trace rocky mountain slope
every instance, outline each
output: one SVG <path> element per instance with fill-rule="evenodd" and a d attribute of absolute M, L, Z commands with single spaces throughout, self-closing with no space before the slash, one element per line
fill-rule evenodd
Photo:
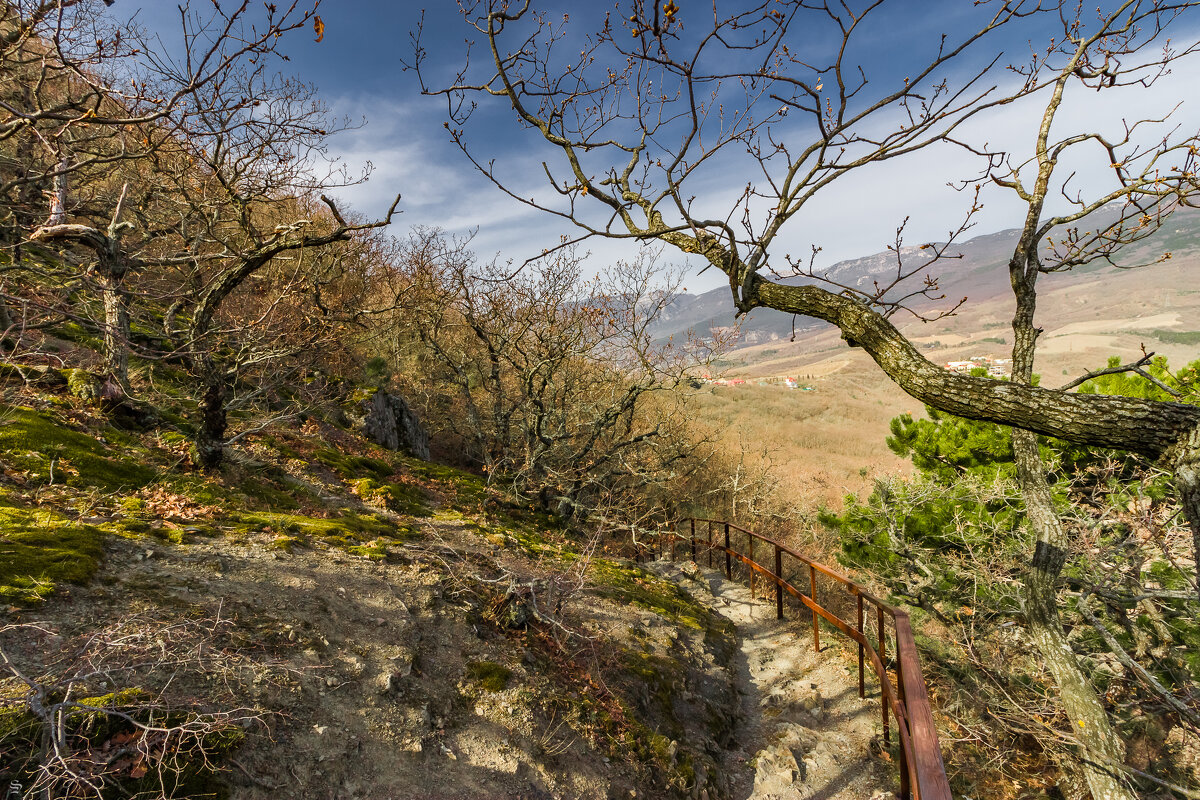
<path fill-rule="evenodd" d="M 770 659 L 774 640 L 749 665 L 739 626 L 708 581 L 662 578 L 560 528 L 556 520 L 516 504 L 476 476 L 379 447 L 361 436 L 353 419 L 361 398 L 326 419 L 311 417 L 298 429 L 271 429 L 256 436 L 220 476 L 190 470 L 184 440 L 167 425 L 151 429 L 118 428 L 95 403 L 70 396 L 68 376 L 9 369 L 7 390 L 22 403 L 0 407 L 0 516 L 0 592 L 5 604 L 0 632 L 0 773 L 20 796 L 147 797 L 512 798 L 747 797 L 776 737 L 761 727 L 760 698 L 789 696 L 816 679 L 797 670 L 759 682 L 755 671 Z M 852 757 L 879 786 L 887 782 L 885 765 L 869 756 L 869 724 Z M 796 696 L 816 729 L 825 710 Z M 836 653 L 827 678 L 850 685 Z M 813 733 L 811 752 L 827 737 Z M 803 768 L 791 777 L 804 789 Z"/>

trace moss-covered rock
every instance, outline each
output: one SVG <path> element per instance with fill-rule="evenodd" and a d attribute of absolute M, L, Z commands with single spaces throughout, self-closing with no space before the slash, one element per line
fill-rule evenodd
<path fill-rule="evenodd" d="M 71 369 L 66 372 L 68 392 L 73 396 L 86 401 L 96 400 L 101 397 L 103 387 L 102 383 L 96 376 L 84 369 Z"/>

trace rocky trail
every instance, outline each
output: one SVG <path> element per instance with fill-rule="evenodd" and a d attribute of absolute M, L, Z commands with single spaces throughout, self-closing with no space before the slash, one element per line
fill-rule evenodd
<path fill-rule="evenodd" d="M 741 706 L 741 725 L 726 763 L 735 798 L 751 800 L 892 800 L 899 779 L 882 745 L 878 692 L 868 679 L 866 699 L 858 698 L 856 664 L 832 637 L 823 638 L 821 654 L 813 653 L 806 620 L 777 621 L 773 600 L 752 597 L 747 586 L 726 579 L 719 571 L 700 568 L 691 563 L 659 561 L 653 567 L 661 575 L 686 587 L 692 595 L 735 624 L 740 645 L 736 678 Z"/>

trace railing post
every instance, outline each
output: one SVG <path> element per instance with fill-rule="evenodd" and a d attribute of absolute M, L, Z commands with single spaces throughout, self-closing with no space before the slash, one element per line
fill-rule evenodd
<path fill-rule="evenodd" d="M 756 572 L 753 566 L 756 562 L 754 560 L 754 535 L 747 534 L 749 554 L 749 562 L 748 566 L 749 574 L 749 583 L 751 598 L 755 599 L 755 588 Z"/>
<path fill-rule="evenodd" d="M 887 681 L 886 646 L 884 635 L 884 615 L 882 607 L 876 605 L 877 619 L 878 651 L 884 674 L 880 676 L 881 681 Z M 884 742 L 886 746 L 890 742 L 887 701 L 881 686 L 881 707 Z"/>
<path fill-rule="evenodd" d="M 712 521 L 710 520 L 707 527 L 707 554 L 708 566 L 711 570 L 713 566 L 713 536 Z"/>
<path fill-rule="evenodd" d="M 909 775 L 909 768 L 907 752 L 903 746 L 900 749 L 899 769 L 900 777 L 900 789 L 899 796 L 900 800 L 912 800 L 911 782 Z"/>
<path fill-rule="evenodd" d="M 777 543 L 774 548 L 775 564 L 775 583 L 776 593 L 777 619 L 783 620 L 782 556 L 782 550 Z"/>
<path fill-rule="evenodd" d="M 724 525 L 724 539 L 726 576 L 728 580 L 732 580 L 731 561 L 731 556 L 730 527 L 728 521 Z"/>
<path fill-rule="evenodd" d="M 814 652 L 820 653 L 819 625 L 819 617 L 815 609 L 812 612 L 813 639 L 814 643 Z M 813 602 L 815 606 L 818 604 L 816 585 L 816 571 L 814 566 L 810 563 L 810 598 Z"/>
<path fill-rule="evenodd" d="M 670 533 L 668 542 L 670 547 L 669 560 L 674 562 L 675 558 L 675 553 L 677 534 L 677 522 L 673 520 L 670 527 Z"/>
<path fill-rule="evenodd" d="M 691 521 L 691 537 L 690 541 L 691 559 L 694 563 L 696 560 L 696 544 L 695 521 L 694 517 Z"/>
<path fill-rule="evenodd" d="M 860 640 L 858 647 L 858 662 L 859 684 L 859 692 L 860 698 L 865 698 L 864 646 Z M 857 604 L 857 632 L 864 637 L 864 600 L 861 592 L 856 590 Z"/>

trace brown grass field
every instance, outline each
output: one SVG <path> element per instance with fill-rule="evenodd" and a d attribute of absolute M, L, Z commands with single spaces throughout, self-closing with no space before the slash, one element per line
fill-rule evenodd
<path fill-rule="evenodd" d="M 736 453 L 743 446 L 750 453 L 766 452 L 792 505 L 811 512 L 820 506 L 840 508 L 845 493 L 869 491 L 874 476 L 910 472 L 910 465 L 890 452 L 884 443 L 890 419 L 901 413 L 923 414 L 923 406 L 900 390 L 861 350 L 849 348 L 831 327 L 789 341 L 785 339 L 733 350 L 726 358 L 725 377 L 794 376 L 815 388 L 810 393 L 774 386 L 705 387 L 696 399 L 697 419 L 711 428 L 724 447 Z M 1200 343 L 1178 343 L 1155 338 L 1158 331 L 1200 335 L 1200 256 L 1177 256 L 1174 260 L 1150 268 L 1097 275 L 1054 275 L 1044 278 L 1038 320 L 1044 329 L 1038 356 L 1043 385 L 1056 386 L 1105 363 L 1112 354 L 1131 362 L 1145 349 L 1166 356 L 1175 368 L 1200 358 Z M 1003 295 L 965 304 L 956 315 L 931 323 L 898 319 L 899 326 L 936 364 L 981 355 L 1009 357 L 1011 299 Z"/>

